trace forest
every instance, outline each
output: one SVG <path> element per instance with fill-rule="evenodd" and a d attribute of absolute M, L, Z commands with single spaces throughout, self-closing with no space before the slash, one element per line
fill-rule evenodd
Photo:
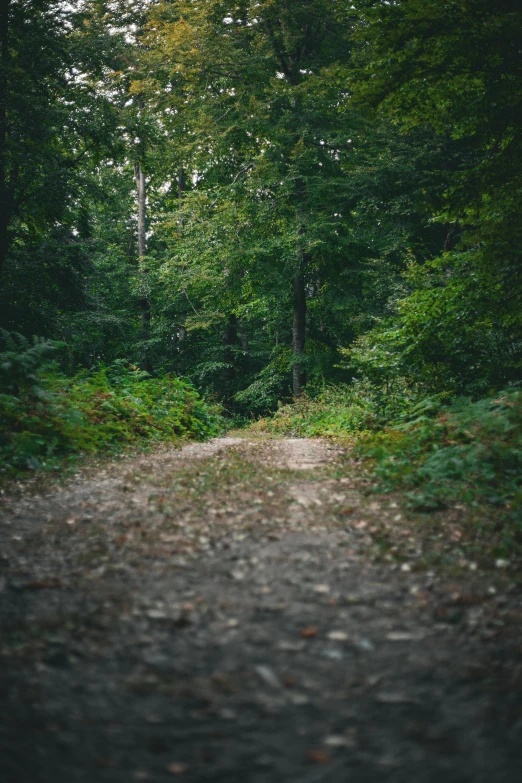
<path fill-rule="evenodd" d="M 386 487 L 403 486 L 419 509 L 441 508 L 451 497 L 492 506 L 518 525 L 522 503 L 522 219 L 522 10 L 517 0 L 242 0 L 77 0 L 3 0 L 0 11 L 0 456 L 4 478 L 62 466 L 64 460 L 152 441 L 207 437 L 246 425 L 259 432 L 352 439 L 354 450 Z"/>
<path fill-rule="evenodd" d="M 0 783 L 252 783 L 521 783 L 522 756 L 522 0 L 0 0 Z"/>

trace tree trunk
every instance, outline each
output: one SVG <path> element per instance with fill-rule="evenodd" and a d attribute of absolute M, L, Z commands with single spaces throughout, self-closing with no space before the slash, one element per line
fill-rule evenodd
<path fill-rule="evenodd" d="M 306 381 L 306 374 L 303 365 L 303 360 L 305 352 L 306 303 L 305 282 L 302 265 L 293 280 L 293 324 L 292 341 L 293 363 L 293 395 L 296 397 L 302 395 Z"/>
<path fill-rule="evenodd" d="M 7 185 L 7 176 L 6 165 L 8 140 L 7 123 L 8 77 L 9 56 L 8 39 L 8 31 L 10 0 L 0 0 L 0 277 L 4 269 L 8 246 L 8 229 L 10 213 L 10 202 Z"/>
<path fill-rule="evenodd" d="M 143 370 L 152 374 L 153 369 L 149 354 L 149 350 L 146 344 L 150 338 L 151 308 L 147 293 L 148 287 L 148 272 L 146 264 L 147 247 L 146 228 L 146 180 L 144 171 L 140 162 L 134 162 L 134 168 L 138 199 L 138 217 L 137 224 L 138 246 L 138 264 L 141 277 L 140 287 L 141 291 L 140 302 L 141 324 L 141 331 L 140 338 L 143 344 L 141 364 Z"/>
<path fill-rule="evenodd" d="M 183 375 L 185 371 L 185 363 L 186 345 L 187 331 L 185 325 L 180 325 L 176 331 L 176 351 L 177 355 L 175 363 L 178 374 Z"/>
<path fill-rule="evenodd" d="M 303 393 L 306 382 L 306 373 L 304 367 L 306 316 L 305 270 L 309 259 L 304 249 L 305 220 L 300 204 L 296 210 L 296 224 L 297 232 L 295 268 L 293 282 L 293 319 L 292 342 L 293 363 L 292 370 L 292 388 L 294 397 L 299 397 Z M 306 193 L 306 184 L 299 180 L 297 192 L 298 203 L 303 201 Z"/>
<path fill-rule="evenodd" d="M 223 339 L 225 347 L 224 352 L 224 361 L 227 366 L 225 370 L 224 378 L 227 383 L 235 379 L 235 354 L 233 348 L 238 343 L 237 320 L 235 314 L 230 314 L 227 326 L 226 326 Z"/>

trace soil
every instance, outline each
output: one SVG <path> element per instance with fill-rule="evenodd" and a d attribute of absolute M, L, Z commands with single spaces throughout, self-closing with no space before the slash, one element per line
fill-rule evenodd
<path fill-rule="evenodd" d="M 3 707 L 0 719 L 0 778 L 3 783 L 166 783 L 170 781 L 240 783 L 368 783 L 372 782 L 519 783 L 522 776 L 522 594 L 507 563 L 500 559 L 489 571 L 467 560 L 449 569 L 425 559 L 425 521 L 404 511 L 400 497 L 375 496 L 338 445 L 316 439 L 254 439 L 246 436 L 119 459 L 58 486 L 3 495 L 0 504 L 0 691 Z"/>

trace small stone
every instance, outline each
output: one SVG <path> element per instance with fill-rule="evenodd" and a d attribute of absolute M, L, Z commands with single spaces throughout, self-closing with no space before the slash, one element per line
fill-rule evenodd
<path fill-rule="evenodd" d="M 296 642 L 283 640 L 278 642 L 276 646 L 279 650 L 287 652 L 298 652 L 304 649 L 306 645 L 304 642 Z"/>
<path fill-rule="evenodd" d="M 299 706 L 303 706 L 309 703 L 309 697 L 305 694 L 301 692 L 290 691 L 288 695 L 289 695 L 290 700 L 294 705 Z"/>
<path fill-rule="evenodd" d="M 345 747 L 351 748 L 355 745 L 352 738 L 344 736 L 340 735 L 329 735 L 324 740 L 324 744 L 329 747 L 338 748 Z"/>
<path fill-rule="evenodd" d="M 366 638 L 359 638 L 356 642 L 356 646 L 360 649 L 364 651 L 371 652 L 375 650 L 375 646 L 372 641 Z"/>
<path fill-rule="evenodd" d="M 354 605 L 358 604 L 363 603 L 364 600 L 362 596 L 356 593 L 348 593 L 343 596 L 341 600 L 344 604 L 350 605 Z"/>
<path fill-rule="evenodd" d="M 327 638 L 332 641 L 347 641 L 349 637 L 346 633 L 342 631 L 338 631 L 334 630 L 335 631 L 332 631 L 327 634 Z"/>
<path fill-rule="evenodd" d="M 343 651 L 337 648 L 323 648 L 320 652 L 321 656 L 329 659 L 338 661 L 343 659 L 345 657 Z"/>
<path fill-rule="evenodd" d="M 164 610 L 160 609 L 151 609 L 146 612 L 146 616 L 150 619 L 159 620 L 163 619 L 167 619 L 168 615 Z"/>
<path fill-rule="evenodd" d="M 234 709 L 224 708 L 219 711 L 219 715 L 221 719 L 226 720 L 234 720 L 237 716 L 237 714 Z"/>
<path fill-rule="evenodd" d="M 403 563 L 400 570 L 403 572 L 409 572 L 411 571 L 411 567 L 409 564 L 405 563 Z"/>
<path fill-rule="evenodd" d="M 163 723 L 163 719 L 160 715 L 153 713 L 148 713 L 144 716 L 146 721 L 146 722 L 152 724 L 159 724 Z"/>
<path fill-rule="evenodd" d="M 270 768 L 274 766 L 274 760 L 271 756 L 267 755 L 263 755 L 256 758 L 254 762 L 255 766 L 261 769 L 266 769 Z"/>
<path fill-rule="evenodd" d="M 317 584 L 319 585 L 314 585 L 313 589 L 315 592 L 324 594 L 330 592 L 330 588 L 329 585 L 325 584 Z"/>
<path fill-rule="evenodd" d="M 418 640 L 423 637 L 414 633 L 398 631 L 392 631 L 386 635 L 387 640 L 400 642 L 401 641 L 409 641 Z"/>
<path fill-rule="evenodd" d="M 500 569 L 503 569 L 508 567 L 510 562 L 504 559 L 497 559 L 495 563 L 496 567 Z"/>
<path fill-rule="evenodd" d="M 269 667 L 265 665 L 255 665 L 255 670 L 263 682 L 271 687 L 279 689 L 281 688 L 281 684 L 274 671 Z"/>
<path fill-rule="evenodd" d="M 243 581 L 245 578 L 245 573 L 239 570 L 235 570 L 230 572 L 230 577 L 236 581 Z"/>
<path fill-rule="evenodd" d="M 407 695 L 408 694 L 398 692 L 382 692 L 376 695 L 376 699 L 379 703 L 388 704 L 397 704 L 412 703 L 416 700 L 412 698 Z"/>

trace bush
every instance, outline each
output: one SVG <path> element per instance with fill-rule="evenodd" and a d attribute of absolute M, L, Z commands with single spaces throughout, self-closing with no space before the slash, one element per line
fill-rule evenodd
<path fill-rule="evenodd" d="M 434 398 L 423 400 L 414 407 L 403 423 L 379 432 L 361 435 L 354 453 L 371 465 L 380 481 L 381 490 L 406 489 L 411 502 L 415 507 L 428 510 L 444 506 L 450 502 L 458 501 L 473 505 L 486 504 L 504 507 L 518 514 L 522 509 L 522 392 L 516 389 L 508 389 L 500 394 L 474 402 L 468 398 L 457 399 L 449 406 L 444 406 Z"/>
<path fill-rule="evenodd" d="M 254 431 L 297 437 L 345 436 L 375 426 L 378 419 L 377 409 L 372 394 L 372 387 L 368 384 L 360 384 L 352 386 L 327 386 L 314 398 L 304 395 L 291 404 L 281 405 L 273 417 L 260 420 L 251 426 Z"/>
<path fill-rule="evenodd" d="M 125 446 L 145 441 L 204 439 L 217 433 L 221 427 L 219 412 L 204 402 L 190 384 L 175 377 L 152 378 L 137 368 L 120 361 L 91 373 L 82 372 L 71 379 L 60 373 L 50 358 L 57 345 L 37 338 L 31 343 L 21 336 L 1 332 L 6 350 L 0 354 L 0 473 L 14 475 L 24 470 L 58 466 L 64 458 L 83 453 L 116 452 Z"/>

